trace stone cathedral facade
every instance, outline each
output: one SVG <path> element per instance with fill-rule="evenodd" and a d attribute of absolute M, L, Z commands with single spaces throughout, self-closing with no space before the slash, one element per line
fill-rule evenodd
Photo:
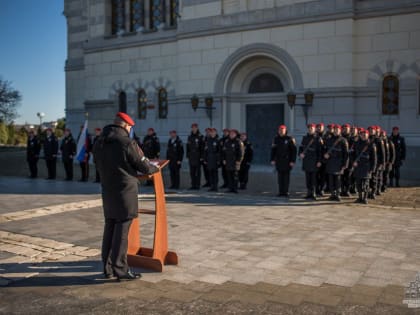
<path fill-rule="evenodd" d="M 397 124 L 406 137 L 409 148 L 409 158 L 414 161 L 420 154 L 420 0 L 137 0 L 65 0 L 65 14 L 68 25 L 68 57 L 66 63 L 66 115 L 69 127 L 77 131 L 88 111 L 90 128 L 100 127 L 110 122 L 117 111 L 125 111 L 136 119 L 136 133 L 143 137 L 148 127 L 153 127 L 164 141 L 169 130 L 176 129 L 183 138 L 188 134 L 192 122 L 198 122 L 202 130 L 210 124 L 210 111 L 205 109 L 210 99 L 212 125 L 218 129 L 230 127 L 249 132 L 250 139 L 256 144 L 257 157 L 261 163 L 267 159 L 263 156 L 278 126 L 283 123 L 288 125 L 290 132 L 298 137 L 305 133 L 305 119 L 302 107 L 296 106 L 291 109 L 287 104 L 287 93 L 293 91 L 297 96 L 297 103 L 303 103 L 303 94 L 310 89 L 314 94 L 314 102 L 308 113 L 308 122 L 349 123 L 365 127 L 376 123 L 388 130 Z M 199 100 L 199 109 L 193 111 L 191 99 L 195 94 Z M 420 172 L 419 166 L 412 163 L 411 167 Z"/>

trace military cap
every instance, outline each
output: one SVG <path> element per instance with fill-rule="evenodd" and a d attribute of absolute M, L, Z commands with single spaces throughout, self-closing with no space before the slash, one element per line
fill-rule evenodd
<path fill-rule="evenodd" d="M 135 123 L 131 117 L 127 114 L 122 112 L 118 112 L 116 115 L 116 117 L 118 117 L 124 121 L 126 123 L 131 126 L 134 126 L 135 124 Z"/>

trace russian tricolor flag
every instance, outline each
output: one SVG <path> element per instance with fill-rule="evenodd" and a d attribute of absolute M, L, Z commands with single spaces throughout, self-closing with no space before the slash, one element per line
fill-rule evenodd
<path fill-rule="evenodd" d="M 88 121 L 86 120 L 79 139 L 78 138 L 77 149 L 77 154 L 76 159 L 80 162 L 86 162 L 86 159 L 85 154 L 87 153 L 88 149 L 89 142 L 88 135 Z"/>

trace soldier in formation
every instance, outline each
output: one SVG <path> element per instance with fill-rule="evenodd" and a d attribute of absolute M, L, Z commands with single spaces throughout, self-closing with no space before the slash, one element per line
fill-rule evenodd
<path fill-rule="evenodd" d="M 232 128 L 229 133 L 229 137 L 225 142 L 222 151 L 222 160 L 227 172 L 228 188 L 227 192 L 234 193 L 238 193 L 238 174 L 243 156 L 244 149 L 243 148 L 243 144 L 238 137 L 238 131 Z"/>
<path fill-rule="evenodd" d="M 43 144 L 44 158 L 45 158 L 48 174 L 47 179 L 51 180 L 56 179 L 56 163 L 58 151 L 58 141 L 51 128 L 48 128 L 46 132 L 46 138 Z"/>
<path fill-rule="evenodd" d="M 69 181 L 73 180 L 73 160 L 76 154 L 77 148 L 76 143 L 69 128 L 66 128 L 64 132 L 64 137 L 61 143 L 60 148 L 66 176 L 65 180 Z"/>
<path fill-rule="evenodd" d="M 41 147 L 40 141 L 38 139 L 34 131 L 35 130 L 30 130 L 28 135 L 27 146 L 27 161 L 29 166 L 30 172 L 30 178 L 37 178 L 38 174 L 38 170 L 37 165 L 39 158 Z"/>
<path fill-rule="evenodd" d="M 191 185 L 190 190 L 200 190 L 201 174 L 201 166 L 203 159 L 204 139 L 200 132 L 198 128 L 198 124 L 193 123 L 191 127 L 191 133 L 188 138 L 186 146 L 186 152 L 189 163 L 191 181 Z"/>
<path fill-rule="evenodd" d="M 184 154 L 183 144 L 181 139 L 177 134 L 176 130 L 172 130 L 169 134 L 170 134 L 170 138 L 168 141 L 166 158 L 170 161 L 169 164 L 170 176 L 171 180 L 171 184 L 170 189 L 180 189 L 180 171 Z"/>
<path fill-rule="evenodd" d="M 239 172 L 239 189 L 243 190 L 247 189 L 247 187 L 249 176 L 249 172 L 253 158 L 253 149 L 252 144 L 248 139 L 247 133 L 243 132 L 240 136 L 240 140 L 242 141 L 244 149 L 244 155 L 241 164 Z"/>

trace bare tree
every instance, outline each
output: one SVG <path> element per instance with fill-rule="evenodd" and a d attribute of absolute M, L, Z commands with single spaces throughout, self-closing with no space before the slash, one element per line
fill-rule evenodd
<path fill-rule="evenodd" d="M 17 108 L 20 104 L 22 97 L 19 91 L 15 90 L 12 86 L 11 82 L 4 80 L 0 76 L 0 121 L 6 122 L 10 122 L 14 120 L 14 119 L 18 117 Z"/>

